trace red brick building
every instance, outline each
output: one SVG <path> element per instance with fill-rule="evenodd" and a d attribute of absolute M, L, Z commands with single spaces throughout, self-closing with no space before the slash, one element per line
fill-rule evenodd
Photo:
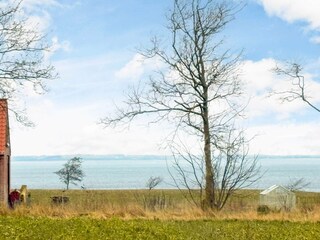
<path fill-rule="evenodd" d="M 10 157 L 11 153 L 10 144 L 9 121 L 8 112 L 8 104 L 6 99 L 0 99 L 0 204 L 6 204 L 8 201 L 8 195 L 10 191 Z"/>

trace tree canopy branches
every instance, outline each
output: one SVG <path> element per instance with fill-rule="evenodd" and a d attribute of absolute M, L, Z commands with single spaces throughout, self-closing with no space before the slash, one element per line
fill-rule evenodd
<path fill-rule="evenodd" d="M 234 129 L 235 119 L 240 115 L 245 106 L 238 103 L 242 93 L 242 86 L 239 76 L 240 54 L 234 54 L 229 50 L 224 50 L 222 46 L 223 40 L 220 33 L 233 18 L 235 13 L 239 6 L 231 6 L 226 2 L 206 0 L 195 0 L 189 1 L 175 0 L 173 8 L 168 17 L 169 43 L 164 47 L 159 38 L 154 37 L 151 42 L 152 46 L 139 52 L 146 58 L 158 59 L 163 63 L 164 67 L 151 77 L 143 86 L 139 85 L 128 94 L 124 109 L 119 107 L 116 115 L 102 119 L 102 123 L 106 126 L 112 126 L 121 122 L 130 122 L 139 116 L 148 114 L 154 116 L 155 121 L 167 120 L 176 127 L 176 133 L 180 130 L 193 136 L 197 136 L 201 143 L 203 155 L 199 164 L 196 155 L 190 153 L 184 148 L 178 150 L 171 148 L 174 155 L 178 155 L 191 165 L 192 171 L 196 176 L 193 181 L 205 197 L 200 205 L 205 207 L 221 209 L 229 194 L 222 194 L 225 198 L 221 200 L 218 193 L 221 186 L 229 189 L 228 193 L 254 176 L 257 170 L 255 162 L 246 161 L 247 151 L 240 151 L 240 146 L 245 147 L 245 141 L 239 139 L 237 144 L 230 140 L 236 136 L 229 137 L 229 142 L 225 140 L 226 134 L 236 135 Z M 212 153 L 214 149 L 222 152 L 225 157 L 232 159 L 236 163 L 223 166 L 225 171 L 231 172 L 237 184 L 220 184 L 218 178 L 218 160 Z M 190 180 L 185 171 L 176 161 L 175 168 L 185 186 L 192 192 L 188 184 Z M 195 170 L 200 163 L 204 165 L 200 172 Z M 172 142 L 168 144 L 172 146 Z"/>
<path fill-rule="evenodd" d="M 13 104 L 19 96 L 19 93 L 24 92 L 26 87 L 31 87 L 35 93 L 43 93 L 47 90 L 46 87 L 45 80 L 52 79 L 56 77 L 53 66 L 47 64 L 44 55 L 45 51 L 49 51 L 49 47 L 46 43 L 45 37 L 38 31 L 27 24 L 27 20 L 19 14 L 22 0 L 15 5 L 9 5 L 6 7 L 0 9 L 0 98 L 8 98 Z M 17 120 L 27 125 L 30 124 L 26 117 L 21 109 L 11 108 L 16 116 Z"/>

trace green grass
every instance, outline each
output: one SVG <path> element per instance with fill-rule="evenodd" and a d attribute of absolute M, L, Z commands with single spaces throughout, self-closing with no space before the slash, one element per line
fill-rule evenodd
<path fill-rule="evenodd" d="M 172 221 L 168 220 L 164 221 L 154 220 L 128 220 L 112 219 L 106 220 L 86 218 L 57 219 L 44 217 L 40 218 L 16 217 L 0 217 L 0 239 L 80 239 L 148 239 L 212 239 L 216 240 L 223 239 L 239 239 L 243 240 L 256 239 L 260 240 L 267 239 L 286 239 L 290 240 L 299 239 L 318 239 L 320 235 L 320 223 L 298 223 L 283 221 L 260 221 L 210 220 L 184 221 Z"/>

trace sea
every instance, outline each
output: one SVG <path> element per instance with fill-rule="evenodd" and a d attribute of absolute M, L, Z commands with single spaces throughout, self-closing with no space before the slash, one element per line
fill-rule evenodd
<path fill-rule="evenodd" d="M 85 174 L 83 181 L 77 185 L 71 185 L 70 189 L 142 189 L 146 188 L 146 183 L 150 177 L 161 177 L 162 182 L 156 187 L 162 189 L 169 189 L 176 188 L 173 178 L 178 178 L 173 168 L 172 159 L 166 156 L 137 155 L 133 156 L 123 155 L 81 155 L 82 161 L 82 169 Z M 264 189 L 276 184 L 285 186 L 299 179 L 303 179 L 303 183 L 309 183 L 302 190 L 309 191 L 320 192 L 320 156 L 259 156 L 257 161 L 260 166 L 260 177 L 256 183 L 246 188 L 260 189 Z M 75 156 L 13 156 L 11 163 L 11 188 L 20 188 L 21 185 L 27 185 L 29 189 L 65 189 L 65 184 L 60 181 L 58 175 L 54 173 L 62 168 L 66 161 Z"/>

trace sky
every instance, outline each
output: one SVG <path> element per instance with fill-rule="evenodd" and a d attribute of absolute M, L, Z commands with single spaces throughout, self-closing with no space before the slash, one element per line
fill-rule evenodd
<path fill-rule="evenodd" d="M 41 32 L 46 34 L 52 50 L 46 57 L 56 69 L 59 78 L 48 82 L 49 92 L 43 95 L 28 93 L 24 100 L 27 108 L 28 117 L 35 123 L 35 127 L 27 128 L 10 118 L 12 155 L 25 155 L 128 154 L 136 155 L 151 154 L 167 154 L 166 150 L 161 147 L 166 135 L 165 124 L 146 124 L 146 119 L 134 121 L 126 128 L 105 128 L 97 122 L 115 111 L 115 103 L 121 103 L 129 87 L 137 83 L 154 69 L 155 62 L 149 61 L 142 61 L 142 57 L 137 53 L 137 49 L 148 45 L 152 36 L 157 35 L 165 37 L 167 33 L 165 15 L 172 4 L 171 0 L 154 1 L 150 0 L 123 0 L 119 1 L 103 0 L 24 0 L 22 6 L 25 13 Z M 318 12 L 320 5 L 320 0 L 247 0 L 244 8 L 235 16 L 235 20 L 228 25 L 223 33 L 225 37 L 225 47 L 237 51 L 243 51 L 242 60 L 242 78 L 245 85 L 245 89 L 251 100 L 247 108 L 244 123 L 248 136 L 253 138 L 250 143 L 250 153 L 264 155 L 320 155 L 320 114 L 300 101 L 281 104 L 276 97 L 267 97 L 270 89 L 284 89 L 290 86 L 290 81 L 275 75 L 271 70 L 278 61 L 299 61 L 304 67 L 304 74 L 308 82 L 307 89 L 313 103 L 320 106 L 320 54 L 320 16 Z"/>

